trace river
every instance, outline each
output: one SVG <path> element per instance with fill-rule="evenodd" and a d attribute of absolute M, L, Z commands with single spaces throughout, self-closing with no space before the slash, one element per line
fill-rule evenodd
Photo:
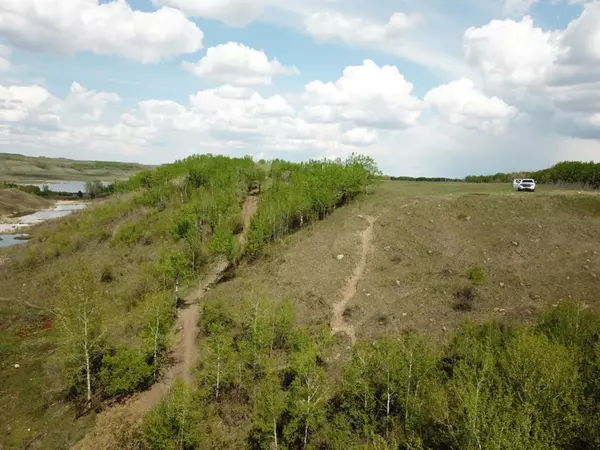
<path fill-rule="evenodd" d="M 81 210 L 87 207 L 87 204 L 67 201 L 58 201 L 51 209 L 38 211 L 32 214 L 13 219 L 6 223 L 0 223 L 0 247 L 7 247 L 27 242 L 27 239 L 18 239 L 23 237 L 27 238 L 28 234 L 11 234 L 17 231 L 22 231 L 27 228 L 44 222 L 48 220 L 67 216 L 71 214 L 75 211 Z"/>

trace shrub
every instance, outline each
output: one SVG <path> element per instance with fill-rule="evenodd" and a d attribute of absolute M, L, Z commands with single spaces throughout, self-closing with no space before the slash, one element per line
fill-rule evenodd
<path fill-rule="evenodd" d="M 100 372 L 100 379 L 105 391 L 109 396 L 126 395 L 147 387 L 152 378 L 153 368 L 147 361 L 147 356 L 137 349 L 126 347 L 118 347 L 112 354 L 108 354 L 103 357 L 102 364 L 102 368 Z"/>

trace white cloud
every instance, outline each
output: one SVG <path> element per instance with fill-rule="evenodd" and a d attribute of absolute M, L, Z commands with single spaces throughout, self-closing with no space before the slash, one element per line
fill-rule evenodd
<path fill-rule="evenodd" d="M 70 88 L 70 92 L 65 101 L 67 109 L 73 112 L 77 108 L 81 115 L 81 119 L 94 121 L 100 119 L 107 105 L 120 102 L 121 98 L 116 93 L 97 92 L 93 90 L 89 90 L 75 81 Z"/>
<path fill-rule="evenodd" d="M 305 108 L 305 114 L 308 120 L 316 122 L 333 122 L 340 121 L 352 123 L 360 127 L 368 126 L 376 128 L 397 127 L 403 127 L 415 124 L 420 115 L 421 109 L 421 101 L 412 94 L 413 85 L 407 81 L 395 66 L 386 66 L 380 67 L 371 60 L 365 60 L 361 66 L 350 66 L 345 69 L 342 77 L 334 82 L 313 81 L 305 87 L 304 99 L 307 104 Z"/>
<path fill-rule="evenodd" d="M 569 56 L 569 62 L 580 63 L 585 64 L 591 62 L 600 63 L 600 1 L 595 1 L 586 5 L 580 17 L 571 22 L 565 31 L 563 37 L 564 45 L 568 48 Z"/>
<path fill-rule="evenodd" d="M 162 6 L 164 5 L 180 9 L 188 16 L 219 20 L 231 26 L 241 27 L 246 25 L 261 15 L 266 5 L 274 2 L 271 0 L 151 0 L 155 6 Z"/>
<path fill-rule="evenodd" d="M 190 21 L 178 10 L 166 7 L 154 12 L 145 12 L 133 10 L 125 0 L 114 0 L 107 3 L 101 3 L 97 0 L 1 0 L 0 5 L 0 36 L 15 47 L 35 52 L 44 51 L 64 53 L 74 53 L 80 51 L 88 51 L 98 54 L 113 54 L 144 63 L 155 63 L 165 58 L 184 53 L 192 53 L 202 48 L 203 33 L 194 23 Z"/>
<path fill-rule="evenodd" d="M 450 123 L 487 132 L 498 133 L 506 131 L 509 123 L 517 116 L 518 109 L 507 104 L 497 97 L 488 97 L 474 87 L 474 83 L 467 79 L 461 79 L 432 89 L 426 94 L 424 100 L 427 105 L 436 107 L 442 116 L 447 119 Z"/>
<path fill-rule="evenodd" d="M 36 85 L 30 86 L 15 86 L 5 87 L 0 84 L 0 123 L 5 122 L 16 122 L 21 121 L 27 118 L 32 114 L 39 110 L 42 105 L 52 98 L 50 94 L 45 88 Z"/>
<path fill-rule="evenodd" d="M 360 17 L 354 17 L 345 15 L 339 12 L 331 12 L 325 11 L 311 14 L 305 18 L 305 28 L 307 33 L 319 40 L 324 41 L 334 39 L 340 39 L 344 42 L 354 44 L 379 44 L 399 37 L 402 31 L 412 28 L 419 20 L 418 16 L 412 16 L 402 13 L 396 13 L 392 15 L 387 23 L 376 23 Z"/>
<path fill-rule="evenodd" d="M 594 126 L 593 115 L 600 107 L 600 2 L 596 1 L 584 6 L 581 16 L 572 21 L 565 30 L 545 31 L 535 25 L 530 17 L 523 18 L 520 22 L 495 20 L 480 28 L 470 28 L 465 33 L 465 50 L 471 64 L 481 72 L 486 87 L 507 98 L 520 102 L 519 109 L 533 112 L 529 115 L 541 121 L 552 122 L 553 127 L 568 135 L 592 138 L 600 138 L 600 130 Z"/>
<path fill-rule="evenodd" d="M 533 20 L 527 16 L 518 22 L 511 20 L 494 20 L 480 28 L 471 27 L 465 31 L 464 40 L 465 52 L 470 63 L 480 69 L 486 81 L 492 84 L 504 84 L 508 83 L 518 86 L 526 86 L 537 85 L 546 81 L 555 62 L 560 55 L 559 37 L 556 33 L 546 32 L 533 26 Z"/>
<path fill-rule="evenodd" d="M 272 83 L 272 77 L 278 75 L 290 75 L 299 74 L 298 68 L 284 66 L 276 59 L 270 60 L 262 50 L 257 50 L 235 42 L 230 42 L 207 49 L 205 56 L 197 63 L 184 62 L 182 67 L 196 75 L 211 80 L 240 86 L 263 85 L 268 85 Z"/>

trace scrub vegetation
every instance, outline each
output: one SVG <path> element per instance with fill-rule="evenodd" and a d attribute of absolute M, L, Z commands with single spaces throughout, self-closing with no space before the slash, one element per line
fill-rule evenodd
<path fill-rule="evenodd" d="M 85 441 L 85 449 L 484 449 L 592 449 L 600 446 L 600 323 L 597 276 L 600 205 L 596 192 L 574 193 L 544 187 L 534 196 L 518 196 L 508 186 L 461 183 L 384 181 L 372 159 L 355 154 L 346 160 L 294 163 L 201 155 L 141 172 L 114 184 L 111 195 L 74 215 L 33 228 L 29 244 L 0 250 L 0 394 L 4 401 L 0 415 L 2 448 L 64 449 Z M 185 379 L 177 380 L 149 412 L 137 407 L 134 399 L 161 383 L 170 366 L 183 297 L 195 302 L 200 280 L 217 266 L 228 267 L 225 279 L 201 297 L 197 337 L 198 361 Z M 249 198 L 257 208 L 250 216 L 245 209 Z M 338 318 L 334 307 L 344 301 Z"/>

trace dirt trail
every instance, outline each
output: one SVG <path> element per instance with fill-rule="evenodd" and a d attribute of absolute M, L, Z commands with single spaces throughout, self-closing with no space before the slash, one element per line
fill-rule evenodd
<path fill-rule="evenodd" d="M 368 254 L 372 246 L 373 229 L 376 219 L 371 216 L 364 216 L 369 226 L 360 233 L 361 251 L 361 257 L 353 272 L 352 277 L 347 281 L 346 285 L 342 291 L 342 297 L 340 301 L 336 302 L 333 306 L 333 315 L 331 323 L 331 327 L 334 334 L 341 332 L 347 334 L 354 345 L 356 340 L 355 329 L 352 325 L 345 322 L 343 315 L 347 305 L 356 294 L 357 290 L 357 286 L 364 273 Z"/>
<path fill-rule="evenodd" d="M 257 209 L 258 205 L 258 197 L 254 195 L 251 195 L 246 198 L 243 208 L 243 232 L 238 236 L 238 240 L 241 245 L 244 246 L 247 244 L 247 232 L 249 229 L 252 217 L 255 213 Z"/>
<path fill-rule="evenodd" d="M 171 352 L 170 356 L 174 364 L 168 369 L 158 381 L 153 384 L 149 390 L 134 395 L 127 403 L 127 407 L 139 417 L 156 406 L 171 387 L 176 379 L 181 378 L 187 385 L 193 385 L 194 371 L 199 355 L 198 341 L 200 312 L 200 301 L 208 290 L 218 282 L 229 267 L 227 259 L 223 258 L 215 263 L 211 272 L 199 283 L 198 288 L 191 292 L 184 301 L 184 305 L 180 308 L 175 327 L 179 332 L 178 342 Z M 252 215 L 256 212 L 258 201 L 257 196 L 248 196 L 243 207 L 243 219 L 244 227 L 240 240 L 241 245 L 246 245 L 245 236 L 251 220 Z M 94 448 L 90 440 L 94 430 L 72 448 L 79 449 Z"/>

